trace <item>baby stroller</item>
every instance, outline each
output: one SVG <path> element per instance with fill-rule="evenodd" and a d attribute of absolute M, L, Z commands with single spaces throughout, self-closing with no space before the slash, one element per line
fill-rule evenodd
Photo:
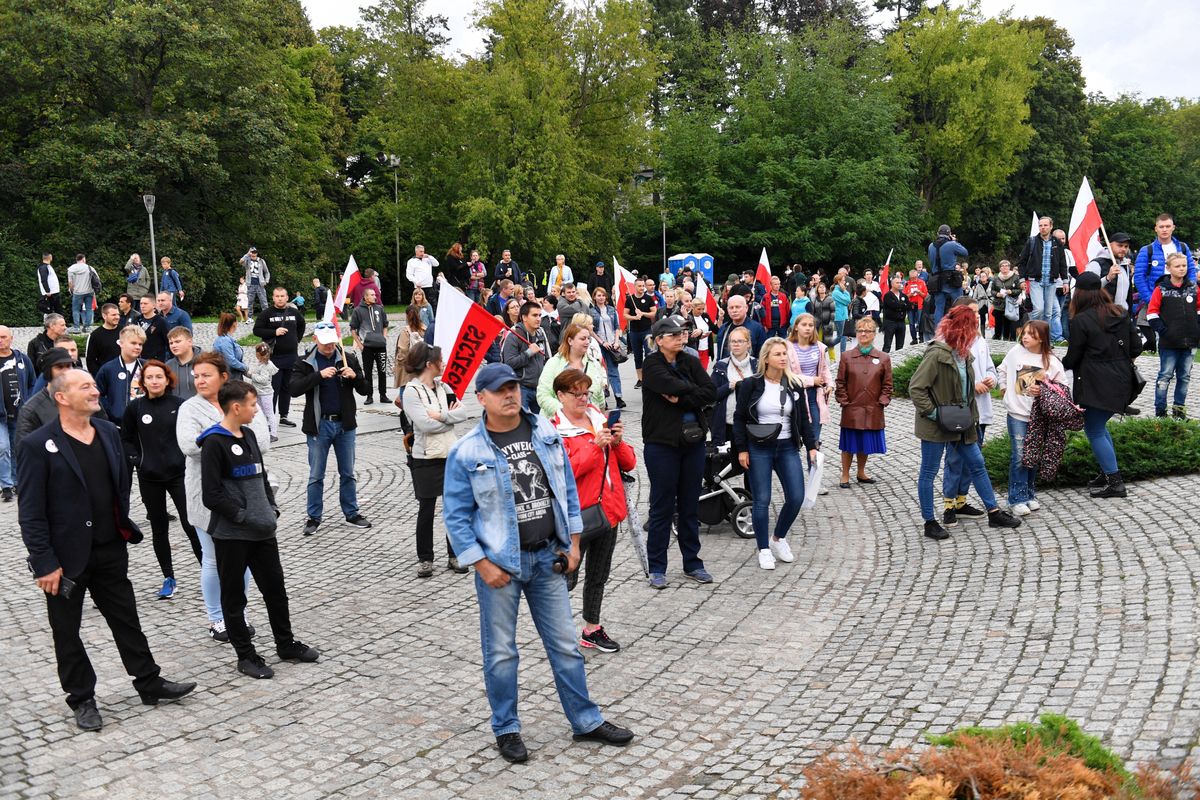
<path fill-rule="evenodd" d="M 744 486 L 735 484 L 733 479 L 745 473 L 734 456 L 730 443 L 714 444 L 710 442 L 706 446 L 704 477 L 698 511 L 699 521 L 709 527 L 727 521 L 731 523 L 736 534 L 743 539 L 754 539 L 751 494 Z"/>

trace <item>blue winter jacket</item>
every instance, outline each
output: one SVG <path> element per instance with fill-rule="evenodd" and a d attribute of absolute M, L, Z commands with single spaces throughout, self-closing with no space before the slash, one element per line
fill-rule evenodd
<path fill-rule="evenodd" d="M 1139 298 L 1139 307 L 1144 307 L 1149 301 L 1155 287 L 1165 273 L 1165 258 L 1160 242 L 1156 239 L 1150 244 L 1142 247 L 1138 252 L 1133 270 L 1134 282 Z M 1187 258 L 1187 280 L 1196 281 L 1196 269 L 1189 246 L 1173 237 L 1173 241 L 1178 252 L 1183 253 Z"/>

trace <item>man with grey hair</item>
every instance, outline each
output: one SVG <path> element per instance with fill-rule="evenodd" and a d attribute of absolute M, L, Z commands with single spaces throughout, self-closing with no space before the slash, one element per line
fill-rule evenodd
<path fill-rule="evenodd" d="M 37 376 L 32 362 L 25 354 L 12 347 L 13 336 L 9 326 L 0 325 L 0 500 L 7 503 L 13 501 L 16 479 L 13 441 L 15 437 L 18 414 L 31 394 Z"/>
<path fill-rule="evenodd" d="M 44 330 L 33 338 L 29 343 L 26 350 L 28 356 L 33 363 L 36 370 L 40 372 L 42 368 L 41 360 L 45 353 L 55 346 L 55 342 L 68 331 L 64 316 L 57 313 L 45 314 L 43 320 Z"/>
<path fill-rule="evenodd" d="M 434 279 L 433 269 L 439 266 L 438 260 L 425 252 L 425 247 L 421 244 L 417 244 L 414 249 L 414 256 L 408 260 L 406 267 L 406 277 L 414 288 L 421 288 L 430 304 L 436 307 L 437 288 Z"/>

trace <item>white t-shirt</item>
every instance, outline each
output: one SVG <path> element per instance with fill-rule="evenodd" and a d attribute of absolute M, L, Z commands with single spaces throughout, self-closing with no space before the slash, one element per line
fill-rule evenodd
<path fill-rule="evenodd" d="M 791 394 L 782 388 L 781 384 L 764 378 L 765 388 L 756 405 L 757 416 L 760 424 L 773 424 L 780 423 L 782 427 L 778 439 L 787 439 L 791 437 L 790 420 L 792 405 Z"/>
<path fill-rule="evenodd" d="M 1165 261 L 1166 257 L 1179 251 L 1173 241 L 1172 241 L 1165 244 L 1161 247 Z"/>
<path fill-rule="evenodd" d="M 870 290 L 870 286 L 868 283 L 868 290 L 863 298 L 867 309 L 870 312 L 878 312 L 880 309 L 880 299 Z"/>

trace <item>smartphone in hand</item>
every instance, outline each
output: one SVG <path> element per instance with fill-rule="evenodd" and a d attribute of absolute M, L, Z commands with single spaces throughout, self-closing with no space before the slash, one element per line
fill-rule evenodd
<path fill-rule="evenodd" d="M 610 429 L 620 420 L 621 414 L 621 409 L 615 409 L 617 410 L 610 411 L 607 420 L 607 424 Z"/>

